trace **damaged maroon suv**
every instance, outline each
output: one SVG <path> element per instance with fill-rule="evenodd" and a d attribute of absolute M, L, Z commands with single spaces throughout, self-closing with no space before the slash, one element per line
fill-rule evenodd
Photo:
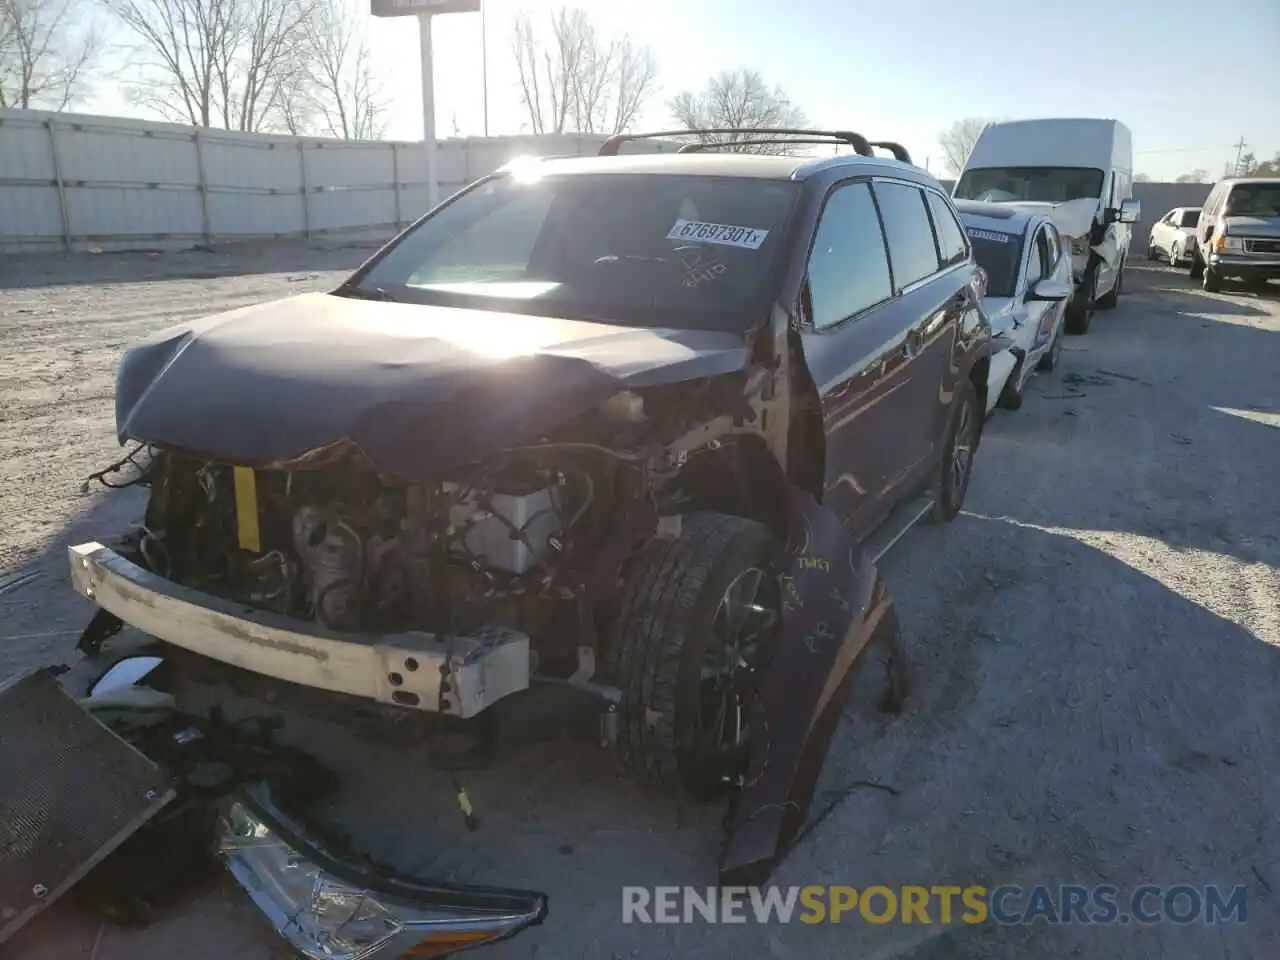
<path fill-rule="evenodd" d="M 855 667 L 870 643 L 895 644 L 896 618 L 873 563 L 883 530 L 957 515 L 965 496 L 984 411 L 990 331 L 979 306 L 982 279 L 947 193 L 900 148 L 847 133 L 754 131 L 755 142 L 847 143 L 854 155 L 819 158 L 726 152 L 712 131 L 676 153 L 628 153 L 616 137 L 596 157 L 519 161 L 469 186 L 398 236 L 331 293 L 301 295 L 178 325 L 128 350 L 118 370 L 118 437 L 139 445 L 150 495 L 144 525 L 122 543 L 71 548 L 73 583 L 102 609 L 81 646 L 104 656 L 123 622 L 153 639 L 157 656 L 214 664 L 337 701 L 476 724 L 541 683 L 575 686 L 599 699 L 604 733 L 630 775 L 731 802 L 721 876 L 725 883 L 760 882 L 799 829 Z"/>

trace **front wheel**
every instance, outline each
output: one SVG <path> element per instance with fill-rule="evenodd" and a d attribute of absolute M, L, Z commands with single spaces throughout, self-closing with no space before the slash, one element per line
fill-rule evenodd
<path fill-rule="evenodd" d="M 979 410 L 977 393 L 971 381 L 966 378 L 957 385 L 952 401 L 953 408 L 950 426 L 936 474 L 936 493 L 932 515 L 935 522 L 949 522 L 957 516 L 962 508 L 970 481 L 973 458 L 980 438 L 982 417 Z"/>
<path fill-rule="evenodd" d="M 1189 274 L 1192 279 L 1201 279 L 1205 270 L 1205 262 L 1197 252 L 1192 254 L 1189 270 Z"/>
<path fill-rule="evenodd" d="M 1096 287 L 1096 268 L 1090 268 L 1087 272 L 1069 305 L 1068 303 L 1065 325 L 1067 332 L 1074 335 L 1087 335 L 1091 325 Z"/>
<path fill-rule="evenodd" d="M 618 623 L 604 660 L 607 676 L 622 690 L 616 747 L 624 772 L 638 781 L 681 787 L 694 799 L 706 801 L 723 796 L 747 769 L 748 707 L 736 694 L 735 674 L 770 642 L 781 620 L 781 603 L 774 562 L 779 547 L 767 526 L 744 517 L 708 512 L 682 514 L 679 533 L 674 539 L 652 538 L 641 547 L 627 573 Z"/>
<path fill-rule="evenodd" d="M 1176 243 L 1170 248 L 1169 261 L 1171 266 L 1176 267 L 1180 265 L 1183 259 L 1182 253 Z"/>
<path fill-rule="evenodd" d="M 1222 289 L 1222 275 L 1218 270 L 1208 265 L 1204 265 L 1200 278 L 1203 291 L 1215 293 Z"/>

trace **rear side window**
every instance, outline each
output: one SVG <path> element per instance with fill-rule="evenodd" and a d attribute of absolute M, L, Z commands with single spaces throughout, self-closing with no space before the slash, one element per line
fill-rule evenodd
<path fill-rule="evenodd" d="M 1189 210 L 1182 213 L 1180 226 L 1184 228 L 1195 228 L 1198 224 L 1200 214 L 1200 210 Z"/>
<path fill-rule="evenodd" d="M 808 278 L 814 326 L 820 329 L 831 326 L 888 298 L 892 292 L 883 234 L 869 187 L 865 182 L 840 187 L 830 195 L 823 210 L 815 236 L 808 267 Z"/>
<path fill-rule="evenodd" d="M 926 195 L 936 232 L 941 262 L 944 267 L 960 263 L 966 259 L 968 251 L 964 232 L 945 200 L 939 195 L 928 191 Z"/>
<path fill-rule="evenodd" d="M 932 227 L 925 203 L 923 192 L 917 188 L 894 183 L 877 182 L 874 187 L 884 224 L 895 286 L 898 290 L 938 272 L 940 264 Z"/>

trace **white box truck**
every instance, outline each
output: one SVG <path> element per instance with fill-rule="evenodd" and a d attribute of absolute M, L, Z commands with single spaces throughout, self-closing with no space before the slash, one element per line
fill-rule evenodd
<path fill-rule="evenodd" d="M 1133 167 L 1131 130 L 1115 119 L 1053 118 L 988 124 L 978 139 L 953 190 L 954 198 L 1011 204 L 1048 214 L 1064 237 L 1070 250 L 1076 291 L 1068 309 L 1066 327 L 1072 333 L 1087 333 L 1094 307 L 1107 308 L 1114 306 L 1123 286 L 1123 272 L 1130 248 L 1131 226 L 1140 217 L 1139 203 L 1132 198 Z"/>

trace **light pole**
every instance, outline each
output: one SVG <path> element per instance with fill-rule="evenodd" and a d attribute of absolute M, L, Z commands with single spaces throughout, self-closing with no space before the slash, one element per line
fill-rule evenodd
<path fill-rule="evenodd" d="M 421 82 L 423 101 L 423 141 L 429 208 L 433 208 L 438 201 L 437 143 L 435 128 L 434 81 L 432 32 L 432 17 L 440 14 L 481 12 L 482 16 L 482 37 L 484 28 L 481 0 L 371 0 L 371 14 L 378 17 L 417 16 L 420 28 Z M 485 118 L 487 134 L 487 69 L 485 69 Z"/>
<path fill-rule="evenodd" d="M 427 186 L 428 209 L 433 209 L 438 202 L 437 142 L 435 127 L 434 82 L 434 72 L 431 12 L 419 12 L 418 17 L 420 32 L 422 108 L 423 114 L 423 138 Z"/>

